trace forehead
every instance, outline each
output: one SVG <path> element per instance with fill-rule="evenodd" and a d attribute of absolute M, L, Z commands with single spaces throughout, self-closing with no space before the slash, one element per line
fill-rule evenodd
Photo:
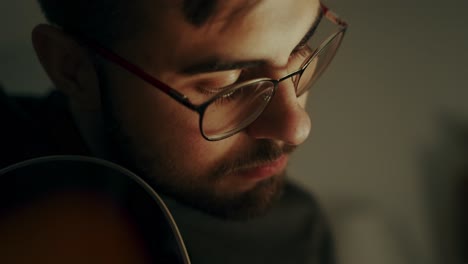
<path fill-rule="evenodd" d="M 180 4 L 170 4 L 170 2 L 151 1 L 144 1 L 142 12 L 144 26 L 139 37 L 144 42 L 143 46 L 151 46 L 151 51 L 145 54 L 147 58 L 157 57 L 158 61 L 163 61 L 166 67 L 188 63 L 211 56 L 223 57 L 227 60 L 248 60 L 257 59 L 268 60 L 278 64 L 285 63 L 290 52 L 305 34 L 317 16 L 320 5 L 319 0 L 256 0 L 226 0 L 219 3 L 213 14 L 203 25 L 197 26 L 191 23 L 185 16 Z"/>

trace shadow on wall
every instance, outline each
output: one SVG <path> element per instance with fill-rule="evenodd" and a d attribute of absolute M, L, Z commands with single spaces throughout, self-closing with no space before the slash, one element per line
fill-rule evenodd
<path fill-rule="evenodd" d="M 468 230 L 466 226 L 468 220 L 468 120 L 464 120 L 447 115 L 440 119 L 440 125 L 441 129 L 440 142 L 425 153 L 423 162 L 425 171 L 426 181 L 426 192 L 431 222 L 434 231 L 435 245 L 440 262 L 439 263 L 468 263 Z"/>

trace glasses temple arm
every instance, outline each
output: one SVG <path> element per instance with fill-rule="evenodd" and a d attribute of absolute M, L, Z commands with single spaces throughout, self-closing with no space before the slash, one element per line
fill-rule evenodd
<path fill-rule="evenodd" d="M 190 101 L 187 97 L 176 90 L 170 87 L 166 84 L 158 80 L 141 69 L 137 66 L 130 62 L 126 60 L 112 51 L 103 47 L 93 40 L 86 38 L 81 37 L 80 40 L 88 47 L 104 58 L 115 63 L 126 70 L 136 75 L 142 79 L 156 88 L 160 90 L 189 108 L 196 111 L 196 108 Z"/>

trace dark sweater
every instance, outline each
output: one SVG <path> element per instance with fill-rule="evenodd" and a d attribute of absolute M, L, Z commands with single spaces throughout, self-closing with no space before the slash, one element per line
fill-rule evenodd
<path fill-rule="evenodd" d="M 23 96 L 9 97 L 0 89 L 0 168 L 28 159 L 49 155 L 60 155 L 65 154 L 86 155 L 87 151 L 84 143 L 79 135 L 76 127 L 73 122 L 72 117 L 68 109 L 65 96 L 55 91 L 43 98 Z"/>

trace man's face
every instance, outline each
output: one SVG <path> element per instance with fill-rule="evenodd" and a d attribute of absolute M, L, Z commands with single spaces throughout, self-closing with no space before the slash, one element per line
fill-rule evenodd
<path fill-rule="evenodd" d="M 263 213 L 280 193 L 289 154 L 293 149 L 307 138 L 310 128 L 310 120 L 304 109 L 306 94 L 297 99 L 291 80 L 281 82 L 271 103 L 258 119 L 242 131 L 224 140 L 211 142 L 204 139 L 199 131 L 199 115 L 138 78 L 112 64 L 105 64 L 106 83 L 104 111 L 112 128 L 110 136 L 116 151 L 122 162 L 138 171 L 160 191 L 209 212 L 222 216 L 244 218 Z M 239 79 L 266 77 L 277 79 L 289 74 L 288 63 L 291 53 L 317 18 L 319 2 L 315 0 L 262 0 L 250 5 L 236 1 L 221 1 L 221 7 L 208 22 L 201 26 L 195 26 L 186 20 L 179 5 L 167 3 L 161 6 L 152 1 L 143 1 L 141 8 L 142 26 L 132 39 L 118 43 L 114 50 L 122 56 L 143 68 L 147 72 L 184 94 L 195 104 L 206 102 L 219 88 L 235 83 Z M 220 70 L 206 65 L 260 60 L 262 63 L 255 66 Z"/>

